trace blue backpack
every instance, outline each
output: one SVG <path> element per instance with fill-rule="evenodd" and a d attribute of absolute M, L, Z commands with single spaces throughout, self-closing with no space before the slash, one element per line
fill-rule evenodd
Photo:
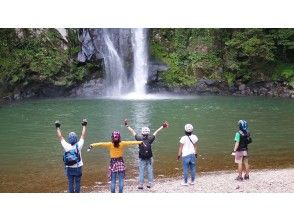
<path fill-rule="evenodd" d="M 64 153 L 63 158 L 64 164 L 67 166 L 71 166 L 77 164 L 79 161 L 80 163 L 80 154 L 78 148 L 78 144 L 76 144 L 76 149 L 73 149 Z"/>

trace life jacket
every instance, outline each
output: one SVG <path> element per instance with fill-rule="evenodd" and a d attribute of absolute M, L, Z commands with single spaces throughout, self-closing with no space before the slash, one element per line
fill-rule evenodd
<path fill-rule="evenodd" d="M 249 145 L 252 141 L 251 136 L 250 138 L 250 134 L 251 133 L 247 132 L 246 133 L 240 130 L 239 131 L 240 137 L 239 148 L 238 146 L 237 151 L 247 151 L 248 149 L 248 143 Z"/>

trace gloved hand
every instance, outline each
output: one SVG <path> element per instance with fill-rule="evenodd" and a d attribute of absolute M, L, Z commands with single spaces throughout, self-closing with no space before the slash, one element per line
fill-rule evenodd
<path fill-rule="evenodd" d="M 90 145 L 87 150 L 87 152 L 91 151 L 92 148 L 94 148 Z"/>
<path fill-rule="evenodd" d="M 195 158 L 197 158 L 197 154 L 195 154 Z"/>
<path fill-rule="evenodd" d="M 127 126 L 128 126 L 128 120 L 126 119 L 124 119 L 124 125 Z"/>
<path fill-rule="evenodd" d="M 84 126 L 87 126 L 87 122 L 88 124 L 87 119 L 83 119 L 81 123 L 83 127 Z"/>
<path fill-rule="evenodd" d="M 164 121 L 162 125 L 164 129 L 165 128 L 168 128 L 169 125 L 167 121 Z"/>
<path fill-rule="evenodd" d="M 178 155 L 177 158 L 177 160 L 178 162 L 181 156 Z"/>
<path fill-rule="evenodd" d="M 58 119 L 57 121 L 56 119 L 55 124 L 56 128 L 60 128 L 61 124 Z"/>

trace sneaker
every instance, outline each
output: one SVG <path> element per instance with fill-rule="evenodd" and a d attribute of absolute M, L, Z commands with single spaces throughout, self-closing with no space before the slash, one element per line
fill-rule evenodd
<path fill-rule="evenodd" d="M 249 180 L 249 175 L 245 175 L 244 178 L 244 180 Z"/>
<path fill-rule="evenodd" d="M 193 185 L 195 184 L 195 181 L 192 181 L 188 184 Z"/>
<path fill-rule="evenodd" d="M 188 183 L 182 182 L 181 185 L 184 186 L 188 186 Z"/>
<path fill-rule="evenodd" d="M 238 181 L 243 181 L 243 178 L 241 176 L 238 176 L 234 179 Z"/>
<path fill-rule="evenodd" d="M 138 189 L 143 190 L 143 186 L 138 186 Z"/>

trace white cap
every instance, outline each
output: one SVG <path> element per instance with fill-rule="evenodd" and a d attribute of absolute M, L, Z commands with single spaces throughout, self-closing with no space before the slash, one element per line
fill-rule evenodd
<path fill-rule="evenodd" d="M 190 124 L 186 124 L 184 128 L 185 128 L 185 131 L 190 133 L 191 132 L 193 131 L 193 126 Z"/>

